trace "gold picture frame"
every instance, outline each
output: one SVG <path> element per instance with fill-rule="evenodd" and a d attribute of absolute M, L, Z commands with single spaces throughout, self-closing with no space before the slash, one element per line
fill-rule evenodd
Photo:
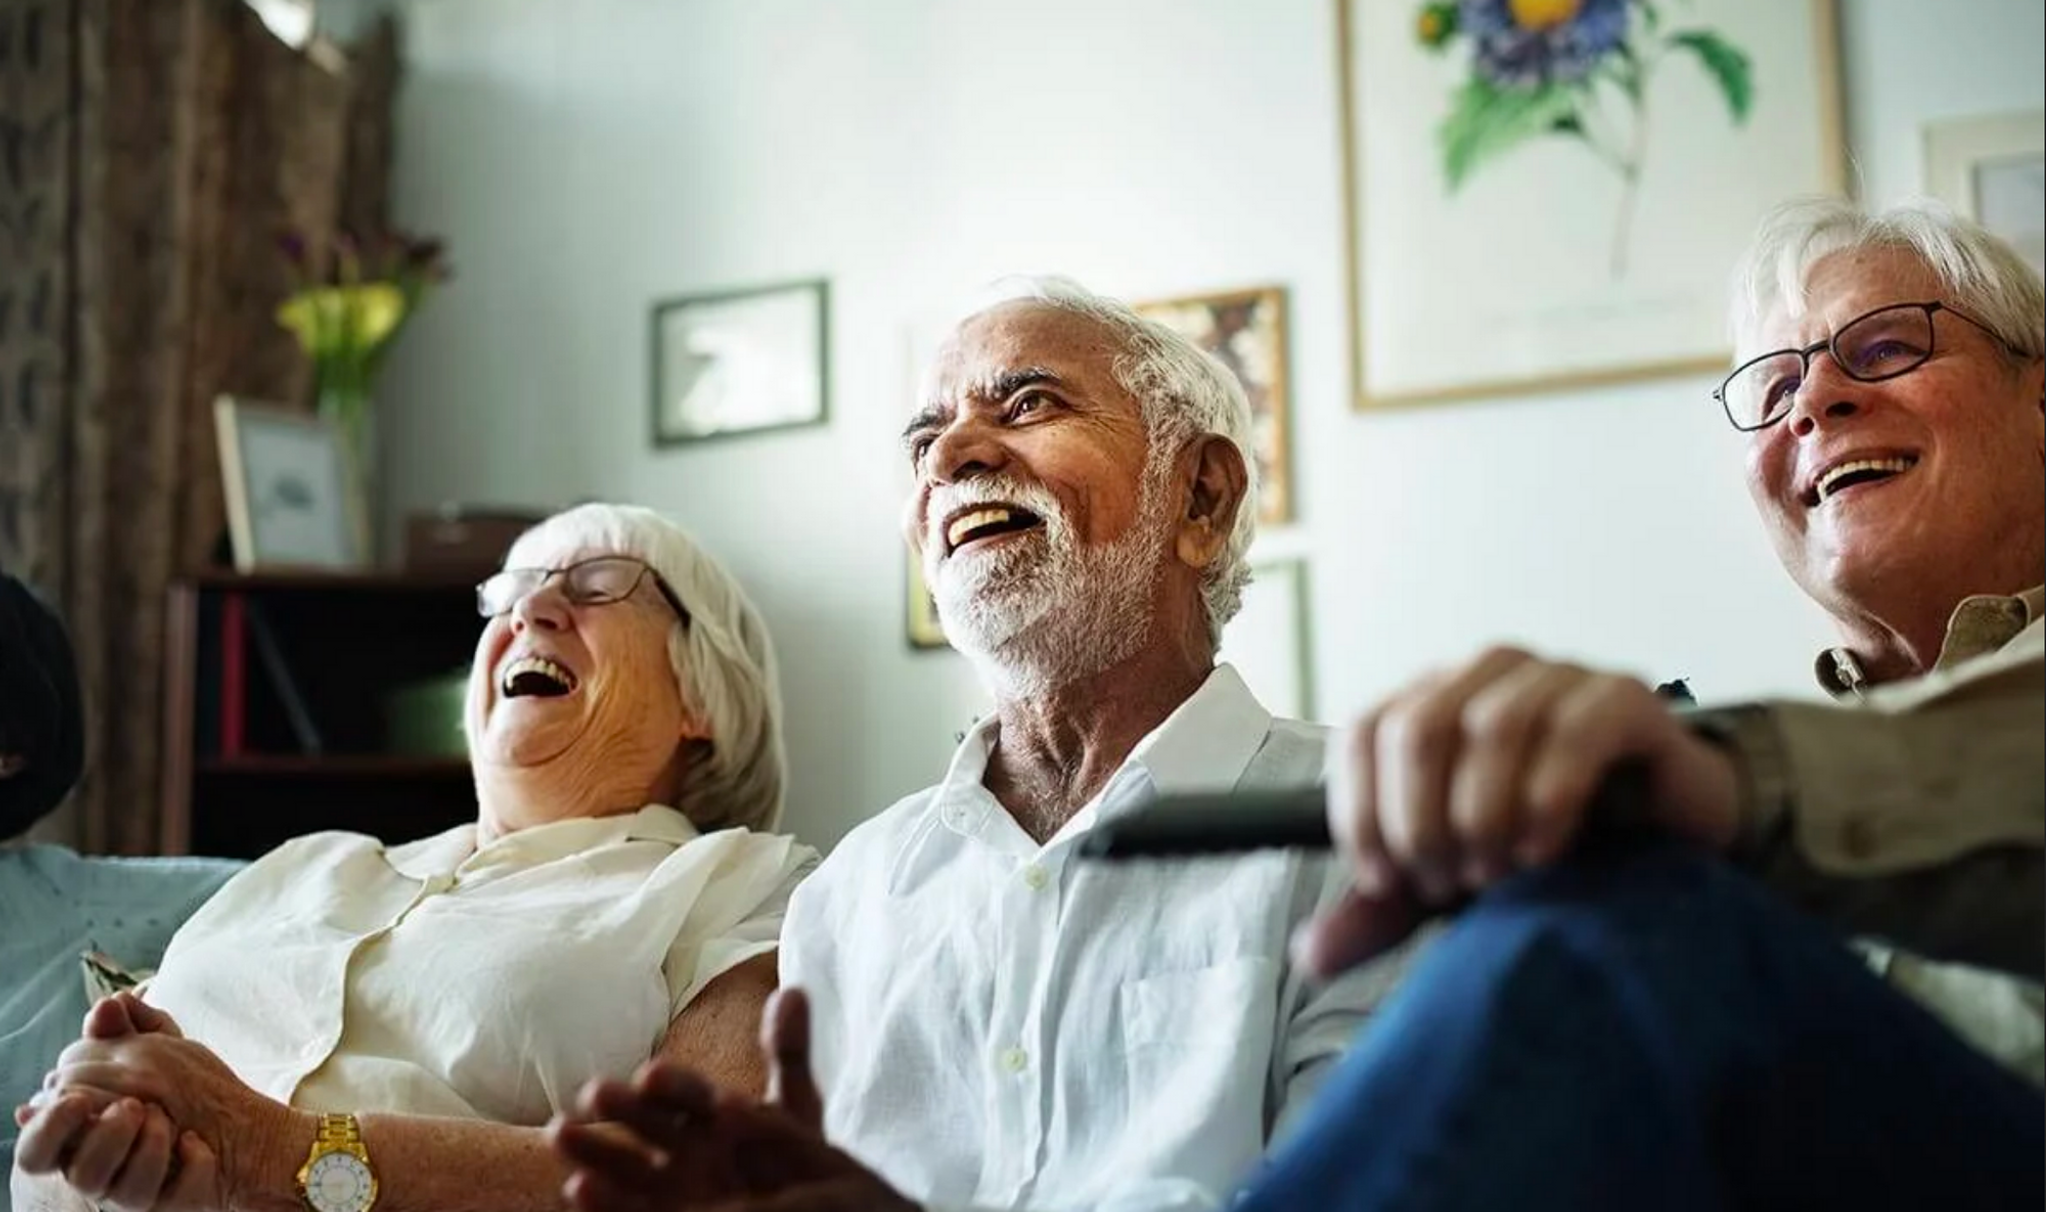
<path fill-rule="evenodd" d="M 1723 369 L 1728 360 L 1723 321 L 1726 277 L 1765 210 L 1792 195 L 1845 192 L 1836 0 L 1701 0 L 1685 5 L 1626 5 L 1620 10 L 1586 3 L 1551 31 L 1522 30 L 1506 5 L 1480 29 L 1467 6 L 1334 0 L 1351 398 L 1357 411 L 1582 388 Z"/>
<path fill-rule="evenodd" d="M 920 561 L 914 551 L 905 547 L 906 590 L 905 637 L 912 650 L 934 650 L 950 648 L 950 642 L 944 633 L 935 603 L 925 581 Z"/>
<path fill-rule="evenodd" d="M 1294 519 L 1294 494 L 1291 474 L 1289 364 L 1286 291 L 1279 285 L 1264 286 L 1136 303 L 1135 310 L 1185 336 L 1231 369 L 1244 389 L 1252 411 L 1254 449 L 1244 453 L 1255 460 L 1259 476 L 1259 522 L 1269 525 L 1287 523 Z"/>
<path fill-rule="evenodd" d="M 231 546 L 237 571 L 276 570 L 358 571 L 369 564 L 369 528 L 361 481 L 348 446 L 339 430 L 320 418 L 281 406 L 224 395 L 215 399 L 215 425 Z"/>

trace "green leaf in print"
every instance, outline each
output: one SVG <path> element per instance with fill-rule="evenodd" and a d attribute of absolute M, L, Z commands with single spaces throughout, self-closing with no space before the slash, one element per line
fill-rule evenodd
<path fill-rule="evenodd" d="M 1447 189 L 1453 194 L 1479 164 L 1498 156 L 1533 137 L 1558 129 L 1558 123 L 1575 115 L 1576 100 L 1570 89 L 1553 84 L 1531 89 L 1500 89 L 1475 76 L 1463 85 L 1439 130 Z"/>
<path fill-rule="evenodd" d="M 1670 45 L 1687 49 L 1696 55 L 1708 73 L 1720 87 L 1736 124 L 1744 123 L 1752 107 L 1753 95 L 1753 74 L 1750 56 L 1712 31 L 1683 31 L 1670 37 Z"/>

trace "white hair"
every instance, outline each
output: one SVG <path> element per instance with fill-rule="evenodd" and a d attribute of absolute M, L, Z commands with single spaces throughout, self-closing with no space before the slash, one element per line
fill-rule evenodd
<path fill-rule="evenodd" d="M 523 533 L 506 555 L 506 567 L 531 566 L 536 553 L 578 549 L 630 556 L 642 560 L 663 579 L 690 614 L 686 624 L 678 620 L 669 635 L 669 658 L 685 709 L 708 723 L 709 754 L 686 765 L 674 806 L 704 831 L 736 826 L 770 831 L 778 824 L 782 808 L 785 769 L 776 660 L 765 622 L 732 575 L 673 521 L 651 509 L 628 505 L 592 502 L 556 514 Z"/>
<path fill-rule="evenodd" d="M 1728 326 L 1738 350 L 1752 351 L 1764 319 L 1779 307 L 1801 312 L 1808 303 L 1808 277 L 1818 261 L 1838 253 L 1890 249 L 1913 253 L 1941 281 L 1949 303 L 1990 328 L 2015 361 L 2046 355 L 2046 298 L 2039 275 L 2005 241 L 1939 203 L 1924 199 L 1872 213 L 1845 199 L 1824 197 L 1793 200 L 1766 215 L 1733 277 Z"/>
<path fill-rule="evenodd" d="M 1257 530 L 1259 484 L 1250 407 L 1241 384 L 1227 367 L 1169 326 L 1142 316 L 1122 301 L 1094 293 L 1070 278 L 1054 275 L 1012 275 L 999 280 L 975 302 L 973 315 L 1010 302 L 1028 301 L 1089 318 L 1111 333 L 1119 350 L 1110 369 L 1120 387 L 1139 402 L 1149 435 L 1147 474 L 1159 474 L 1188 442 L 1210 434 L 1231 441 L 1242 457 L 1246 478 L 1244 495 L 1221 553 L 1203 572 L 1201 588 L 1212 650 L 1219 648 L 1223 626 L 1240 611 L 1243 590 L 1251 578 L 1247 554 Z"/>

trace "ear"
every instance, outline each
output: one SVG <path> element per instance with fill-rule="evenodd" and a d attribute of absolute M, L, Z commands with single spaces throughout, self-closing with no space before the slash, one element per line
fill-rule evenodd
<path fill-rule="evenodd" d="M 1248 478 L 1243 455 L 1233 442 L 1221 435 L 1209 434 L 1197 439 L 1190 447 L 1192 463 L 1185 512 L 1175 533 L 1175 552 L 1183 563 L 1195 569 L 1205 568 L 1223 551 L 1241 509 L 1248 507 L 1245 500 Z"/>

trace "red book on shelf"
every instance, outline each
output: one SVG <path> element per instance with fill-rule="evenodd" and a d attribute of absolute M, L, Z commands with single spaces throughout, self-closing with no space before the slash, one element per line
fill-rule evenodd
<path fill-rule="evenodd" d="M 243 754 L 245 745 L 246 664 L 245 655 L 246 616 L 244 599 L 240 593 L 230 592 L 222 595 L 220 618 L 221 629 L 220 756 L 224 759 L 238 758 Z"/>

